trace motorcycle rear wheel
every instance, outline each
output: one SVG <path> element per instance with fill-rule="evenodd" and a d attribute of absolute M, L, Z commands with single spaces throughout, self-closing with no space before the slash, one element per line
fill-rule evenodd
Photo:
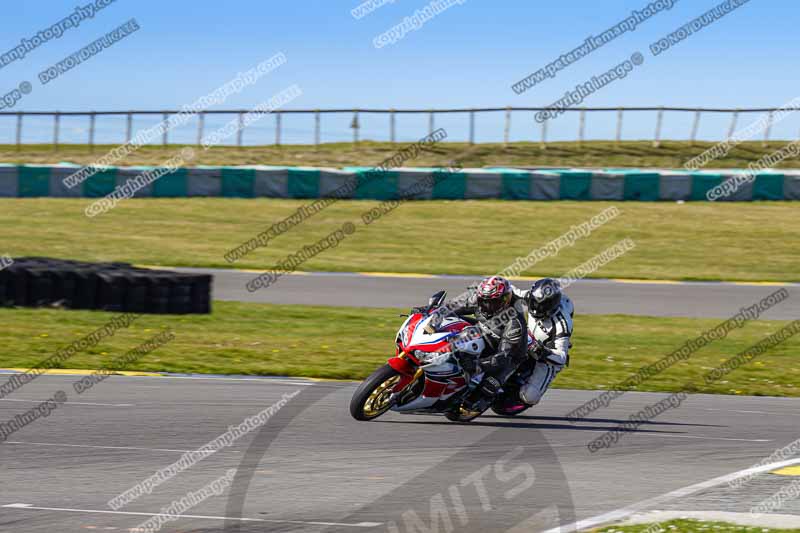
<path fill-rule="evenodd" d="M 354 419 L 361 421 L 367 421 L 377 418 L 389 410 L 393 406 L 389 399 L 393 391 L 394 386 L 400 381 L 401 374 L 387 364 L 374 371 L 366 380 L 361 383 L 353 395 L 350 404 L 350 412 Z"/>
<path fill-rule="evenodd" d="M 533 406 L 528 405 L 521 409 L 512 410 L 508 409 L 503 405 L 492 405 L 491 410 L 495 413 L 500 416 L 509 417 L 517 416 L 528 409 Z"/>
<path fill-rule="evenodd" d="M 491 406 L 491 410 L 497 415 L 505 417 L 511 417 L 516 416 L 529 409 L 532 405 L 527 404 L 520 401 L 520 396 L 519 387 L 514 384 L 507 384 L 502 394 L 494 400 Z"/>

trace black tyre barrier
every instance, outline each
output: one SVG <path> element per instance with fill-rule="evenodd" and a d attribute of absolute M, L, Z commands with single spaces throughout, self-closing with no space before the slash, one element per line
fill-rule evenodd
<path fill-rule="evenodd" d="M 211 310 L 211 275 L 177 273 L 172 271 L 138 268 L 126 263 L 90 263 L 68 260 L 37 257 L 14 258 L 14 263 L 0 271 L 0 307 L 38 307 L 45 306 L 123 312 L 172 314 L 208 314 Z"/>

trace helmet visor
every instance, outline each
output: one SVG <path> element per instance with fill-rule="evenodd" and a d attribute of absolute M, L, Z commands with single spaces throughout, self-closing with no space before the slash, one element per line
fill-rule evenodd
<path fill-rule="evenodd" d="M 560 302 L 560 297 L 552 297 L 552 296 L 540 302 L 532 301 L 530 303 L 530 312 L 533 317 L 540 318 L 550 315 L 558 306 Z"/>
<path fill-rule="evenodd" d="M 503 308 L 504 304 L 504 298 L 498 298 L 484 299 L 478 298 L 478 305 L 481 311 L 488 315 L 494 315 Z"/>

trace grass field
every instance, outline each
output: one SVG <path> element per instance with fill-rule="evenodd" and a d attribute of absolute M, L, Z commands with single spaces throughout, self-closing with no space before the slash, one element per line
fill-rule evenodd
<path fill-rule="evenodd" d="M 96 368 L 140 344 L 167 328 L 174 330 L 174 340 L 125 369 L 145 371 L 287 375 L 361 380 L 394 353 L 394 334 L 402 322 L 399 309 L 367 309 L 215 302 L 213 314 L 180 316 L 143 315 L 130 326 L 64 363 L 65 368 Z M 685 342 L 721 321 L 672 318 L 585 315 L 576 317 L 570 367 L 560 374 L 555 386 L 563 388 L 606 389 L 625 379 L 645 364 L 652 363 L 680 347 Z M 780 396 L 800 396 L 800 362 L 796 357 L 800 344 L 800 338 L 795 337 L 708 387 L 703 383 L 703 374 L 781 327 L 782 321 L 762 321 L 746 325 L 640 385 L 636 390 L 677 391 Z M 0 368 L 32 367 L 61 348 L 102 326 L 114 315 L 110 313 L 48 309 L 0 309 L 4 338 Z"/>
<path fill-rule="evenodd" d="M 531 266 L 524 274 L 560 276 L 625 238 L 633 239 L 637 247 L 591 275 L 610 278 L 800 281 L 800 204 L 789 202 L 723 204 L 697 203 L 454 201 L 409 202 L 369 225 L 362 224 L 360 215 L 378 203 L 373 201 L 339 201 L 231 265 L 223 254 L 288 216 L 306 200 L 194 198 L 190 199 L 136 199 L 124 201 L 108 213 L 91 219 L 82 214 L 90 199 L 0 199 L 0 255 L 37 255 L 95 261 L 126 261 L 140 264 L 268 269 L 287 256 L 319 240 L 346 222 L 357 222 L 357 231 L 333 249 L 328 249 L 298 267 L 303 271 L 364 271 L 481 274 L 495 273 L 614 204 L 622 213 L 584 238 Z"/>
<path fill-rule="evenodd" d="M 613 526 L 591 530 L 595 533 L 642 533 L 655 531 L 657 533 L 706 533 L 710 532 L 719 533 L 787 533 L 800 531 L 797 529 L 781 529 L 758 527 L 750 527 L 718 522 L 690 520 L 674 520 L 666 522 L 659 523 L 660 529 L 656 530 L 651 530 L 652 524 L 646 524 L 630 526 Z"/>
<path fill-rule="evenodd" d="M 709 142 L 665 141 L 656 149 L 649 141 L 587 141 L 581 145 L 576 142 L 550 142 L 543 151 L 539 142 L 520 142 L 507 145 L 496 143 L 470 145 L 466 143 L 440 143 L 404 166 L 433 166 L 446 165 L 455 158 L 466 167 L 501 166 L 541 166 L 644 167 L 681 168 L 687 161 L 715 144 Z M 250 164 L 336 167 L 374 165 L 397 152 L 404 144 L 365 141 L 358 144 L 346 143 L 321 144 L 317 149 L 313 145 L 257 146 L 247 147 L 223 146 L 197 152 L 196 164 L 211 165 L 241 165 Z M 23 145 L 18 152 L 15 145 L 0 145 L 0 162 L 15 163 L 52 163 L 65 161 L 88 165 L 118 145 L 97 145 L 92 153 L 88 145 L 60 145 L 57 151 L 51 144 L 39 145 Z M 790 141 L 773 141 L 764 146 L 759 142 L 744 142 L 733 148 L 727 156 L 713 162 L 710 168 L 746 168 L 748 164 L 785 146 Z M 178 152 L 183 145 L 170 145 L 165 148 L 160 146 L 144 146 L 121 162 L 119 166 L 140 165 L 159 165 Z M 800 159 L 787 159 L 779 166 L 798 168 Z"/>

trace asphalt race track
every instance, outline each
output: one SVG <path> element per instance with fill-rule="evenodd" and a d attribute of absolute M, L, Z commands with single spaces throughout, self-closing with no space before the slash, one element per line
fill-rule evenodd
<path fill-rule="evenodd" d="M 679 316 L 695 318 L 727 318 L 735 314 L 742 307 L 751 305 L 783 286 L 789 291 L 790 297 L 762 315 L 763 319 L 792 320 L 800 316 L 800 284 L 749 284 L 702 282 L 640 282 L 584 279 L 576 282 L 566 290 L 575 303 L 576 313 L 591 314 L 622 314 L 656 316 Z M 249 293 L 244 284 L 259 274 L 249 271 L 210 269 L 176 268 L 177 271 L 214 274 L 213 297 L 220 300 L 273 303 L 367 307 L 396 307 L 407 308 L 424 304 L 434 292 L 445 288 L 451 297 L 459 294 L 480 278 L 465 276 L 435 276 L 415 277 L 346 273 L 301 273 L 283 276 L 274 285 Z M 527 280 L 512 280 L 520 287 L 527 288 L 531 282 Z"/>
<path fill-rule="evenodd" d="M 453 424 L 440 416 L 387 414 L 373 422 L 354 422 L 347 405 L 357 384 L 284 378 L 237 378 L 189 376 L 149 377 L 113 376 L 78 396 L 72 386 L 81 376 L 45 375 L 0 400 L 0 423 L 9 420 L 63 390 L 68 400 L 51 413 L 10 434 L 0 447 L 4 483 L 0 484 L 0 532 L 147 531 L 141 523 L 235 469 L 232 485 L 218 494 L 195 498 L 181 518 L 163 524 L 163 532 L 259 531 L 366 532 L 485 532 L 572 531 L 659 512 L 661 516 L 719 516 L 730 521 L 748 515 L 752 507 L 798 478 L 770 473 L 780 466 L 800 464 L 796 458 L 752 470 L 760 461 L 799 438 L 800 399 L 696 395 L 632 430 L 617 434 L 618 440 L 607 448 L 591 451 L 588 443 L 627 422 L 632 414 L 668 396 L 656 393 L 628 393 L 580 420 L 570 421 L 564 415 L 599 393 L 590 391 L 551 390 L 540 405 L 513 419 L 487 415 L 468 425 Z M 407 307 L 422 303 L 440 287 L 456 295 L 475 278 L 450 276 L 408 277 L 345 274 L 302 274 L 286 276 L 270 287 L 250 294 L 243 286 L 255 273 L 203 269 L 215 275 L 215 299 L 304 304 Z M 726 318 L 777 289 L 773 286 L 717 283 L 637 283 L 587 279 L 568 288 L 580 312 Z M 108 501 L 282 399 L 289 399 L 265 423 L 123 506 L 113 509 Z M 800 527 L 800 500 L 791 500 L 761 522 L 771 527 Z M 800 317 L 797 298 L 791 297 L 766 313 L 765 318 L 784 319 Z M 755 476 L 741 488 L 729 482 L 750 472 Z M 800 296 L 800 286 L 786 285 L 792 296 Z"/>
<path fill-rule="evenodd" d="M 0 401 L 3 421 L 63 389 L 69 400 L 49 415 L 12 434 L 0 447 L 4 477 L 0 489 L 0 532 L 39 532 L 132 531 L 152 514 L 223 475 L 228 469 L 239 468 L 230 490 L 202 501 L 160 531 L 332 531 L 429 531 L 412 529 L 415 519 L 431 527 L 434 518 L 443 532 L 448 519 L 457 531 L 539 531 L 580 520 L 583 527 L 650 510 L 745 512 L 794 478 L 760 473 L 743 488 L 732 489 L 723 477 L 748 468 L 799 437 L 800 399 L 733 397 L 697 395 L 622 437 L 614 446 L 591 453 L 586 443 L 619 425 L 637 410 L 664 398 L 665 394 L 628 393 L 583 420 L 571 423 L 563 415 L 597 393 L 589 391 L 551 390 L 540 406 L 514 419 L 486 416 L 468 425 L 452 424 L 440 416 L 388 414 L 374 422 L 355 422 L 346 409 L 355 384 L 284 379 L 235 379 L 114 376 L 78 396 L 71 386 L 81 376 L 42 376 Z M 107 505 L 108 500 L 274 403 L 300 391 L 264 424 L 115 512 Z M 790 501 L 775 516 L 782 524 L 800 527 L 800 501 Z"/>

